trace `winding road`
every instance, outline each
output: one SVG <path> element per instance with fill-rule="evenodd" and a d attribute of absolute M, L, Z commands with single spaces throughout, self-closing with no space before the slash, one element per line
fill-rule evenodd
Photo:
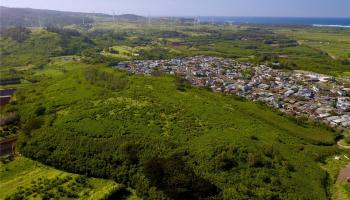
<path fill-rule="evenodd" d="M 350 161 L 349 164 L 345 166 L 345 167 L 341 169 L 337 178 L 336 182 L 337 184 L 345 182 L 347 182 L 347 178 L 350 177 Z M 339 148 L 346 149 L 350 149 L 350 146 L 343 145 L 340 143 L 344 140 L 341 140 L 337 142 L 337 146 L 338 144 Z M 350 158 L 345 157 L 348 159 Z"/>
<path fill-rule="evenodd" d="M 337 143 L 337 145 L 341 148 L 346 149 L 350 149 L 350 146 L 344 145 L 343 145 L 340 143 L 344 140 L 339 140 Z"/>

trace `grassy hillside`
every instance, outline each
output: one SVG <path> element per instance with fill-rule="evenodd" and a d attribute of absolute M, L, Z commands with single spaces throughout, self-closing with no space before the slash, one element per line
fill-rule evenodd
<path fill-rule="evenodd" d="M 39 162 L 33 161 L 24 157 L 17 157 L 16 159 L 5 164 L 0 162 L 0 180 L 1 178 L 0 187 L 1 187 L 0 194 L 0 199 L 21 199 L 21 197 L 26 199 L 62 198 L 79 199 L 101 199 L 123 187 L 112 181 L 93 178 L 88 178 L 79 175 L 63 172 L 41 164 Z"/>
<path fill-rule="evenodd" d="M 27 86 L 16 93 L 17 103 L 6 109 L 20 113 L 22 124 L 22 132 L 19 147 L 24 155 L 52 166 L 72 172 L 98 177 L 114 179 L 118 182 L 128 184 L 136 190 L 138 195 L 152 199 L 160 199 L 166 196 L 176 199 L 208 198 L 225 199 L 325 199 L 329 198 L 328 187 L 328 174 L 318 165 L 323 158 L 338 151 L 334 144 L 335 134 L 306 122 L 301 123 L 277 113 L 264 106 L 250 102 L 246 102 L 234 97 L 213 93 L 204 89 L 187 87 L 185 91 L 177 91 L 174 77 L 146 77 L 118 72 L 103 66 L 88 66 L 80 63 L 57 61 L 41 70 L 37 70 L 33 77 L 42 81 Z"/>

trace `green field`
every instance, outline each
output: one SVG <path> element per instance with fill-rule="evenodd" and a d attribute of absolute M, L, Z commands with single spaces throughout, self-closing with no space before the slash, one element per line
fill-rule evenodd
<path fill-rule="evenodd" d="M 302 43 L 306 45 L 326 52 L 335 59 L 343 58 L 350 59 L 350 31 L 346 29 L 339 31 L 339 29 L 315 28 L 300 28 L 292 30 L 286 29 L 278 30 L 278 32 L 288 35 L 290 37 L 298 39 Z"/>
<path fill-rule="evenodd" d="M 68 173 L 40 164 L 39 162 L 33 161 L 24 157 L 16 157 L 15 160 L 5 164 L 1 163 L 0 166 L 0 177 L 1 181 L 0 184 L 0 199 L 5 199 L 6 197 L 19 198 L 21 196 L 26 198 L 24 199 L 41 199 L 45 196 L 64 198 L 87 199 L 102 199 L 110 193 L 117 190 L 120 186 L 113 181 L 91 178 L 85 178 L 79 175 Z"/>

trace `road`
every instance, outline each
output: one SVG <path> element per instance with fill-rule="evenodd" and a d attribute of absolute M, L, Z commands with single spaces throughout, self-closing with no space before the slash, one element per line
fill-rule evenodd
<path fill-rule="evenodd" d="M 350 146 L 346 146 L 341 144 L 341 142 L 344 140 L 339 140 L 337 143 L 337 145 L 341 148 L 346 149 L 350 149 Z"/>
<path fill-rule="evenodd" d="M 337 184 L 342 183 L 348 181 L 346 180 L 350 175 L 350 163 L 340 171 L 336 182 Z"/>

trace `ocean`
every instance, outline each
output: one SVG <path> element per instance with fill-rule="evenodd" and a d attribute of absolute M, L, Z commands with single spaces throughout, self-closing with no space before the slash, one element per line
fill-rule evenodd
<path fill-rule="evenodd" d="M 264 24 L 287 25 L 297 25 L 318 26 L 322 26 L 339 27 L 350 28 L 350 18 L 312 18 L 290 17 L 222 17 L 214 16 L 216 17 L 206 16 L 202 16 L 197 18 L 202 22 L 224 23 L 245 24 Z"/>

